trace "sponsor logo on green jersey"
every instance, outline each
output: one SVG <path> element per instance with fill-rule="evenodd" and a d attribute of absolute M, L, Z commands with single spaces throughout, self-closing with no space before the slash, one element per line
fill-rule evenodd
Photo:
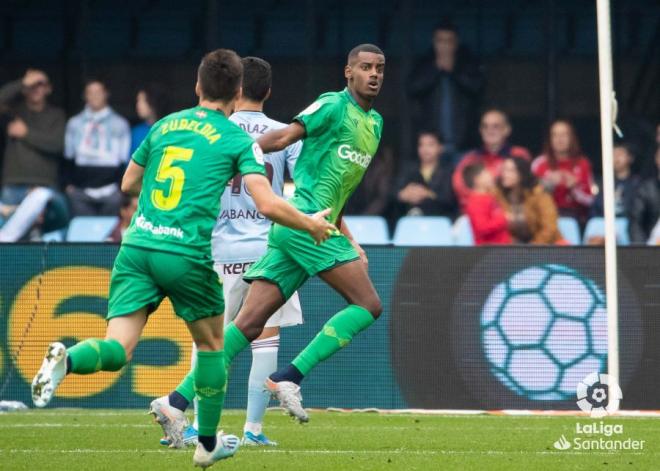
<path fill-rule="evenodd" d="M 371 155 L 354 150 L 349 144 L 344 144 L 339 146 L 337 150 L 337 155 L 342 159 L 347 160 L 360 166 L 366 169 L 369 165 L 373 157 Z"/>
<path fill-rule="evenodd" d="M 172 236 L 178 239 L 183 239 L 184 233 L 181 228 L 169 227 L 161 225 L 154 226 L 154 224 L 146 219 L 142 214 L 136 218 L 135 223 L 136 227 L 142 230 L 148 231 L 155 235 L 165 235 Z"/>

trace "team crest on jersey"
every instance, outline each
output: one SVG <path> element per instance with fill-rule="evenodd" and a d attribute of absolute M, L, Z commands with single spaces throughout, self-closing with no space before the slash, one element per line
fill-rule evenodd
<path fill-rule="evenodd" d="M 207 117 L 207 113 L 204 111 L 200 110 L 200 111 L 195 112 L 195 114 L 198 118 L 203 119 Z"/>
<path fill-rule="evenodd" d="M 255 142 L 252 147 L 252 150 L 255 157 L 255 159 L 259 164 L 264 165 L 264 155 L 262 150 L 260 146 Z"/>
<path fill-rule="evenodd" d="M 308 115 L 312 114 L 321 108 L 321 104 L 318 100 L 310 105 L 305 109 L 301 112 L 298 114 L 301 116 Z"/>

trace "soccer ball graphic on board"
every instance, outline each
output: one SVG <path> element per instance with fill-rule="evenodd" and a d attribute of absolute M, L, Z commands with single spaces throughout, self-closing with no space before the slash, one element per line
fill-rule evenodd
<path fill-rule="evenodd" d="M 517 394 L 532 400 L 565 400 L 574 398 L 577 384 L 589 373 L 605 371 L 607 356 L 607 320 L 604 294 L 594 281 L 564 265 L 545 264 L 526 268 L 514 274 L 493 289 L 482 308 L 480 323 L 482 345 L 492 373 L 508 388 Z"/>

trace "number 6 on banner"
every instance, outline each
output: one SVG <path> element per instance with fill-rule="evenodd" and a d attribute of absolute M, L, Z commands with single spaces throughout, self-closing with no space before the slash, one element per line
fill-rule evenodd
<path fill-rule="evenodd" d="M 166 147 L 159 166 L 155 179 L 161 183 L 166 183 L 169 181 L 169 189 L 166 196 L 164 191 L 160 189 L 153 190 L 151 194 L 152 203 L 159 209 L 166 211 L 170 211 L 177 207 L 180 201 L 185 180 L 185 173 L 183 169 L 179 167 L 173 166 L 175 161 L 190 161 L 193 155 L 193 150 L 174 146 Z"/>
<path fill-rule="evenodd" d="M 23 343 L 22 351 L 15 360 L 15 366 L 27 385 L 38 370 L 46 350 L 50 342 L 68 339 L 83 340 L 87 338 L 101 338 L 105 336 L 106 322 L 103 317 L 92 312 L 77 311 L 59 312 L 64 302 L 77 298 L 91 298 L 102 299 L 106 297 L 110 274 L 108 269 L 96 267 L 69 266 L 52 269 L 44 273 L 41 288 L 38 275 L 34 277 L 22 287 L 14 299 L 8 323 L 8 338 L 9 350 L 14 358 L 19 346 Z M 122 376 L 122 371 L 116 372 L 100 372 L 94 375 L 93 379 L 78 375 L 72 375 L 63 382 L 57 392 L 57 396 L 63 398 L 80 398 L 101 393 L 111 387 Z M 33 309 L 36 310 L 32 323 L 32 328 L 26 332 L 25 327 L 29 322 Z"/>

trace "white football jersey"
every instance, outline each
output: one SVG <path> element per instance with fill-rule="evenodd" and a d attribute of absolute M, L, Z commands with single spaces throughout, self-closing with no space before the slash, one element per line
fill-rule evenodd
<path fill-rule="evenodd" d="M 230 181 L 221 198 L 221 210 L 212 234 L 212 254 L 215 262 L 224 263 L 241 263 L 255 261 L 265 253 L 271 221 L 258 212 L 254 201 L 250 195 L 240 173 Z M 265 167 L 275 195 L 282 196 L 284 181 L 285 166 L 287 166 L 292 177 L 296 160 L 302 147 L 302 141 L 298 141 L 281 151 L 264 155 Z M 270 131 L 286 127 L 286 124 L 270 119 L 263 112 L 249 111 L 238 111 L 228 118 L 239 126 L 255 139 Z"/>

